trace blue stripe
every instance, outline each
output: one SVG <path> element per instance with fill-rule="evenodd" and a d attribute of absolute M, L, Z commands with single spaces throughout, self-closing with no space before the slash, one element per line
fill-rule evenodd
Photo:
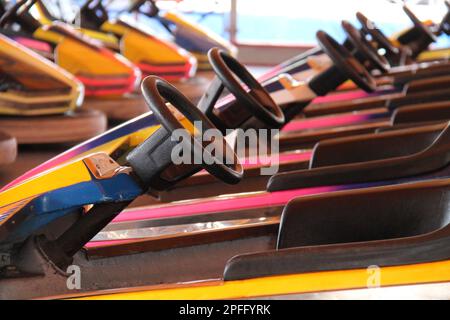
<path fill-rule="evenodd" d="M 23 241 L 38 230 L 52 222 L 70 213 L 80 210 L 84 205 L 117 202 L 133 200 L 144 192 L 131 176 L 125 174 L 120 174 L 110 179 L 99 180 L 95 179 L 88 182 L 84 182 L 73 185 L 46 193 L 33 200 L 18 212 L 16 214 L 27 216 L 21 223 L 17 223 L 13 228 L 10 224 L 7 230 L 4 225 L 0 227 L 0 244 L 11 244 Z"/>

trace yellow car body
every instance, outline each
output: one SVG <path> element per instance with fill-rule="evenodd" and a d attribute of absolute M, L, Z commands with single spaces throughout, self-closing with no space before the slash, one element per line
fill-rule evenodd
<path fill-rule="evenodd" d="M 119 47 L 122 54 L 138 66 L 144 75 L 157 75 L 169 80 L 177 80 L 186 79 L 194 76 L 197 68 L 197 62 L 196 58 L 185 50 L 170 42 L 156 37 L 150 34 L 144 32 L 121 20 L 115 21 L 107 21 L 101 26 L 101 30 L 106 33 L 118 36 Z M 89 35 L 95 37 L 98 33 L 95 34 L 91 33 Z M 85 29 L 80 29 L 84 32 Z"/>
<path fill-rule="evenodd" d="M 418 284 L 450 282 L 450 260 L 437 262 L 380 268 L 376 271 L 380 273 L 380 282 L 370 283 L 371 273 L 375 270 L 367 269 L 343 270 L 285 275 L 273 276 L 230 281 L 215 280 L 191 283 L 180 283 L 171 285 L 142 288 L 120 292 L 106 292 L 102 294 L 98 292 L 92 296 L 88 295 L 78 299 L 93 300 L 194 300 L 263 298 L 267 297 L 297 295 L 313 293 L 319 297 L 321 293 L 332 291 L 334 293 L 345 290 L 362 289 L 380 290 L 384 287 L 405 286 L 404 290 L 408 291 L 408 285 L 414 285 Z M 354 298 L 359 297 L 356 291 Z"/>
<path fill-rule="evenodd" d="M 50 43 L 55 47 L 54 52 L 54 61 L 63 68 L 76 76 L 85 86 L 87 96 L 120 95 L 134 91 L 135 88 L 141 76 L 139 69 L 124 57 L 111 51 L 81 34 L 67 25 L 59 22 L 54 22 L 49 25 L 44 25 L 38 29 L 33 34 L 34 38 L 40 40 Z"/>
<path fill-rule="evenodd" d="M 3 76 L 9 78 L 3 82 L 5 85 L 11 83 L 0 92 L 0 114 L 9 115 L 19 115 L 28 116 L 63 113 L 73 110 L 82 104 L 84 96 L 84 88 L 81 82 L 69 73 L 31 50 L 0 34 L 0 56 L 1 69 Z"/>
<path fill-rule="evenodd" d="M 57 21 L 45 24 L 36 19 L 30 12 L 26 11 L 21 13 L 20 17 L 16 17 L 7 23 L 15 23 L 19 25 L 21 33 L 11 28 L 7 28 L 8 24 L 3 27 L 10 38 L 32 49 L 48 58 L 75 76 L 85 85 L 85 96 L 120 96 L 134 91 L 140 81 L 141 73 L 137 67 L 124 57 L 105 48 L 100 42 L 92 40 L 68 25 Z M 22 5 L 27 5 L 26 1 Z M 36 7 L 35 3 L 32 8 Z"/>
<path fill-rule="evenodd" d="M 237 48 L 228 41 L 198 24 L 192 21 L 187 20 L 177 13 L 170 11 L 161 13 L 161 19 L 168 21 L 176 26 L 174 33 L 177 43 L 188 50 L 197 58 L 199 70 L 211 70 L 207 55 L 208 50 L 213 47 L 218 47 L 228 52 L 233 56 L 237 56 Z"/>
<path fill-rule="evenodd" d="M 419 54 L 418 58 L 417 56 L 417 61 L 422 62 L 426 61 L 439 60 L 448 60 L 450 57 L 450 48 L 437 48 L 435 49 L 431 49 L 423 52 Z M 399 41 L 398 39 L 403 35 L 409 31 L 410 31 L 410 29 L 406 29 L 399 32 L 393 34 L 390 39 L 395 46 L 401 47 L 402 45 Z M 429 20 L 425 21 L 422 22 L 429 27 L 433 27 L 433 22 Z"/>
<path fill-rule="evenodd" d="M 168 80 L 180 80 L 189 78 L 195 75 L 197 67 L 197 61 L 194 56 L 185 50 L 170 42 L 159 38 L 119 19 L 112 21 L 107 21 L 102 24 L 98 30 L 75 27 L 83 34 L 102 43 L 102 45 L 109 49 L 120 53 L 139 68 L 144 76 L 151 75 L 156 75 L 164 78 Z M 37 12 L 37 18 L 43 25 L 51 25 L 53 22 L 48 16 L 42 2 L 36 2 Z"/>

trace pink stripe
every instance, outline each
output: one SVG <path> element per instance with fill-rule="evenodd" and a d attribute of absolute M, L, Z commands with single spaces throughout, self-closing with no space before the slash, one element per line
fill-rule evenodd
<path fill-rule="evenodd" d="M 103 78 L 91 78 L 77 75 L 78 80 L 80 80 L 85 86 L 85 96 L 93 96 L 116 95 L 122 95 L 126 93 L 132 92 L 134 89 L 134 85 L 136 80 L 136 76 L 132 75 L 126 78 L 111 78 L 107 79 Z M 98 89 L 95 87 L 111 86 L 109 85 L 122 86 L 119 88 L 106 88 Z"/>
<path fill-rule="evenodd" d="M 184 203 L 176 205 L 168 205 L 157 207 L 149 207 L 141 209 L 136 209 L 126 210 L 113 220 L 113 222 L 120 222 L 141 220 L 166 218 L 197 215 L 209 213 L 239 210 L 271 206 L 284 205 L 292 199 L 301 196 L 335 191 L 337 187 L 317 187 L 314 188 L 291 190 L 260 194 L 242 197 L 236 196 L 230 199 L 225 198 L 221 198 L 194 200 L 189 203 Z M 85 246 L 89 248 L 131 242 L 132 240 L 119 240 L 117 241 L 102 241 L 90 242 Z"/>
<path fill-rule="evenodd" d="M 304 120 L 292 121 L 283 127 L 282 131 L 290 131 L 305 130 L 310 129 L 331 127 L 349 125 L 368 120 L 370 116 L 369 114 L 348 114 L 341 116 L 328 116 L 306 119 Z"/>
<path fill-rule="evenodd" d="M 106 89 L 98 90 L 94 89 L 90 90 L 85 89 L 85 95 L 88 96 L 96 96 L 115 95 L 122 95 L 130 92 L 134 90 L 130 90 L 127 86 L 127 88 L 117 89 Z"/>
<path fill-rule="evenodd" d="M 149 207 L 141 209 L 127 210 L 117 216 L 112 222 L 119 222 L 152 219 L 187 216 L 209 213 L 265 207 L 270 206 L 284 205 L 290 200 L 296 197 L 301 196 L 320 193 L 333 191 L 335 187 L 322 187 L 280 191 L 270 193 L 266 192 L 248 196 L 232 196 L 231 198 L 221 197 L 194 200 L 177 204 L 171 204 L 159 206 Z"/>
<path fill-rule="evenodd" d="M 311 156 L 311 151 L 306 151 L 304 152 L 292 152 L 272 155 L 267 157 L 251 157 L 244 159 L 242 163 L 244 167 L 244 169 L 263 165 L 275 164 L 277 163 L 282 164 L 292 162 L 309 160 Z"/>
<path fill-rule="evenodd" d="M 349 100 L 365 98 L 372 96 L 374 94 L 370 94 L 362 90 L 357 90 L 353 91 L 340 93 L 334 93 L 324 96 L 320 96 L 315 98 L 312 102 L 312 104 L 325 103 L 341 101 L 345 100 Z"/>
<path fill-rule="evenodd" d="M 23 45 L 29 48 L 40 51 L 51 53 L 51 48 L 49 44 L 48 43 L 32 39 L 21 37 L 15 37 L 14 40 Z"/>
<path fill-rule="evenodd" d="M 241 163 L 244 169 L 248 169 L 252 168 L 277 164 L 284 164 L 294 162 L 309 161 L 311 157 L 312 153 L 311 151 L 303 151 L 299 152 L 295 151 L 293 152 L 287 152 L 280 154 L 273 155 L 266 158 L 262 157 L 255 157 L 245 158 Z M 209 174 L 205 169 L 196 174 L 197 175 Z"/>

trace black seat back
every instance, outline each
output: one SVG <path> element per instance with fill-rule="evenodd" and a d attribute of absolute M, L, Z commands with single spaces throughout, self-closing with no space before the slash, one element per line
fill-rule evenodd
<path fill-rule="evenodd" d="M 224 280 L 235 280 L 277 275 L 337 270 L 360 269 L 375 265 L 380 267 L 432 262 L 450 259 L 450 179 L 438 179 L 409 184 L 324 194 L 299 198 L 288 204 L 281 219 L 281 226 L 279 232 L 278 249 L 235 256 L 227 262 L 224 273 Z"/>
<path fill-rule="evenodd" d="M 443 177 L 448 176 L 448 172 L 450 161 L 450 124 L 447 124 L 445 128 L 438 136 L 433 143 L 424 149 L 411 155 L 401 156 L 392 158 L 322 167 L 305 170 L 294 171 L 287 173 L 279 173 L 271 177 L 267 186 L 267 191 L 278 191 L 299 188 L 342 185 L 364 183 L 380 183 L 387 180 L 393 181 L 398 180 L 423 180 L 429 177 L 430 175 Z"/>
<path fill-rule="evenodd" d="M 324 140 L 317 143 L 312 152 L 310 163 L 310 168 L 320 167 L 350 163 L 361 162 L 408 155 L 421 151 L 432 143 L 442 131 L 442 125 L 434 125 L 395 131 L 386 132 L 375 134 L 368 134 Z"/>
<path fill-rule="evenodd" d="M 277 246 L 278 249 L 285 248 L 381 240 L 418 236 L 437 230 L 447 225 L 450 219 L 450 209 L 446 204 L 450 203 L 450 189 L 443 191 L 430 188 L 421 190 L 419 197 L 417 192 L 408 189 L 392 192 L 376 193 L 378 192 L 358 193 L 354 196 L 334 194 L 324 197 L 323 201 L 319 201 L 315 197 L 293 200 L 284 209 L 281 220 Z"/>
<path fill-rule="evenodd" d="M 399 109 L 396 109 L 392 115 L 391 120 L 393 125 L 412 124 L 416 124 L 430 122 L 435 122 L 444 121 L 450 119 L 450 101 L 441 101 L 437 102 L 433 102 L 429 103 L 417 104 L 410 106 L 406 106 Z"/>

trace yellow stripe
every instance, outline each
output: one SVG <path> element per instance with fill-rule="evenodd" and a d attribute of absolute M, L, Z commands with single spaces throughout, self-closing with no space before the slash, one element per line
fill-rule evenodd
<path fill-rule="evenodd" d="M 71 160 L 80 159 L 85 157 L 89 154 L 100 152 L 104 152 L 110 155 L 118 149 L 126 145 L 130 150 L 143 142 L 153 134 L 156 130 L 160 128 L 160 125 L 153 125 L 155 126 L 148 127 L 119 138 L 111 141 L 88 151 L 84 153 L 79 155 Z M 193 124 L 185 118 L 180 120 L 182 124 L 188 131 L 193 132 L 194 130 Z"/>
<path fill-rule="evenodd" d="M 343 84 L 338 87 L 338 90 L 343 90 L 356 89 L 358 88 L 354 83 L 352 80 L 348 80 L 343 83 Z"/>
<path fill-rule="evenodd" d="M 146 62 L 158 64 L 163 63 L 177 63 L 184 64 L 189 55 L 175 47 L 167 43 L 162 40 L 158 40 L 144 34 L 139 33 L 132 30 L 128 30 L 121 39 L 122 47 L 122 54 L 133 62 L 136 63 Z"/>
<path fill-rule="evenodd" d="M 101 30 L 105 32 L 110 32 L 116 34 L 123 35 L 127 33 L 128 32 L 128 28 L 126 28 L 126 26 L 119 24 L 107 21 L 101 25 Z"/>
<path fill-rule="evenodd" d="M 56 59 L 58 64 L 73 74 L 77 75 L 80 74 L 102 75 L 131 74 L 133 71 L 133 65 L 123 62 L 126 60 L 120 61 L 113 57 L 106 56 L 96 50 L 89 47 L 77 41 L 75 41 L 69 38 L 65 38 L 64 40 L 60 41 L 56 49 Z M 80 56 L 86 58 L 81 61 L 79 59 Z"/>
<path fill-rule="evenodd" d="M 45 16 L 42 6 L 43 4 L 39 2 L 36 2 L 34 6 L 37 10 L 37 17 L 35 17 L 40 23 L 44 25 L 48 25 L 52 23 L 52 21 Z"/>
<path fill-rule="evenodd" d="M 67 95 L 63 95 L 41 96 L 38 95 L 34 96 L 23 96 L 15 94 L 9 93 L 4 93 L 1 95 L 1 99 L 13 102 L 22 103 L 31 103 L 29 104 L 48 102 L 48 103 L 55 102 L 59 102 L 68 100 L 68 96 Z"/>
<path fill-rule="evenodd" d="M 236 49 L 227 41 L 216 34 L 204 28 L 195 22 L 189 21 L 177 14 L 173 12 L 167 12 L 164 14 L 164 18 L 174 23 L 179 24 L 182 28 L 186 29 L 190 29 L 191 31 L 196 33 L 201 36 L 209 38 L 213 41 L 219 44 L 223 47 L 229 50 L 231 54 L 236 55 Z"/>
<path fill-rule="evenodd" d="M 157 130 L 161 126 L 158 125 L 145 128 L 133 133 L 116 139 L 92 149 L 89 150 L 72 158 L 67 161 L 71 161 L 78 160 L 84 158 L 90 154 L 101 152 L 108 153 L 106 154 L 110 155 L 121 147 L 125 147 L 129 149 L 134 148 L 145 140 Z"/>
<path fill-rule="evenodd" d="M 119 42 L 117 38 L 113 35 L 88 29 L 82 29 L 84 28 L 78 30 L 81 31 L 81 32 L 91 38 L 99 40 L 104 43 L 118 46 Z"/>
<path fill-rule="evenodd" d="M 439 60 L 442 59 L 449 59 L 450 57 L 450 49 L 448 48 L 444 49 L 442 49 L 426 51 L 422 53 L 418 56 L 418 60 L 421 61 Z"/>
<path fill-rule="evenodd" d="M 127 74 L 131 74 L 134 66 L 124 59 L 120 61 L 115 58 L 107 56 L 100 52 L 80 42 L 51 31 L 46 30 L 45 25 L 43 28 L 39 28 L 34 33 L 34 37 L 57 44 L 55 51 L 55 59 L 57 64 L 74 75 L 83 74 L 104 75 Z M 85 57 L 81 62 L 78 57 Z"/>
<path fill-rule="evenodd" d="M 160 125 L 154 125 L 156 126 L 149 127 L 138 131 L 129 136 L 129 141 L 130 147 L 135 147 L 141 143 L 145 140 L 151 135 L 159 128 L 160 128 Z"/>
<path fill-rule="evenodd" d="M 291 275 L 266 277 L 247 280 L 205 283 L 205 284 L 194 283 L 187 287 L 182 287 L 167 289 L 139 291 L 135 292 L 100 295 L 82 298 L 86 299 L 179 299 L 229 299 L 253 297 L 261 297 L 275 295 L 292 294 L 361 288 L 367 287 L 368 273 L 366 269 L 309 273 Z M 439 262 L 381 268 L 381 285 L 386 286 L 450 281 L 450 260 Z"/>
<path fill-rule="evenodd" d="M 8 220 L 13 218 L 14 217 L 14 213 L 20 210 L 24 207 L 36 197 L 32 197 L 30 198 L 26 198 L 14 203 L 12 203 L 0 208 L 0 215 L 2 215 L 7 214 L 6 218 L 2 221 L 1 220 L 0 225 L 5 224 Z"/>
<path fill-rule="evenodd" d="M 0 114 L 9 115 L 33 116 L 42 115 L 47 115 L 60 114 L 64 113 L 68 111 L 67 107 L 48 108 L 30 109 L 26 109 L 26 106 L 22 109 L 18 107 L 13 107 L 1 106 L 0 104 Z"/>
<path fill-rule="evenodd" d="M 84 153 L 74 157 L 64 163 L 53 169 L 46 171 L 0 193 L 0 214 L 6 212 L 10 205 L 18 201 L 36 196 L 46 192 L 62 188 L 79 183 L 91 180 L 91 176 L 87 168 L 81 160 L 87 156 L 99 152 L 104 152 L 110 155 L 121 147 L 125 147 L 129 150 L 135 147 L 144 141 L 158 129 L 161 125 L 157 125 L 148 127 L 123 137 L 114 140 L 95 148 L 89 150 Z M 184 127 L 193 130 L 192 123 L 185 118 L 180 120 Z"/>
<path fill-rule="evenodd" d="M 4 191 L 0 195 L 0 207 L 6 206 L 17 201 L 53 190 L 69 186 L 78 183 L 91 180 L 90 173 L 81 160 L 91 154 L 99 152 L 104 152 L 110 155 L 119 148 L 125 145 L 130 149 L 141 143 L 157 130 L 161 126 L 157 125 L 151 127 L 145 128 L 133 133 L 106 143 L 96 148 L 91 149 L 83 153 L 72 158 L 64 163 L 53 169 L 42 173 L 25 181 L 18 185 Z M 0 208 L 0 214 L 4 209 Z"/>
<path fill-rule="evenodd" d="M 63 166 L 58 167 L 50 171 L 43 172 L 41 175 L 36 176 L 0 193 L 0 207 L 3 207 L 12 203 L 50 191 L 86 181 L 90 181 L 91 177 L 89 172 L 84 163 L 80 161 L 76 161 Z"/>
<path fill-rule="evenodd" d="M 39 40 L 50 42 L 56 44 L 60 43 L 64 38 L 64 36 L 58 33 L 52 31 L 46 30 L 49 28 L 45 26 L 44 26 L 35 30 L 34 34 L 33 32 L 33 37 Z"/>
<path fill-rule="evenodd" d="M 42 57 L 36 53 L 18 43 L 7 38 L 0 34 L 0 52 L 11 57 L 16 61 L 21 62 L 67 85 L 71 89 L 70 94 L 65 95 L 64 98 L 60 96 L 46 96 L 45 99 L 67 99 L 67 104 L 64 109 L 60 109 L 61 113 L 66 111 L 75 109 L 77 107 L 76 103 L 82 89 L 82 85 L 74 76 L 53 63 Z M 0 98 L 10 99 L 12 96 L 17 101 L 34 101 L 34 98 L 23 98 L 18 95 L 11 95 L 8 93 L 1 93 Z M 39 28 L 36 33 L 45 32 Z"/>

